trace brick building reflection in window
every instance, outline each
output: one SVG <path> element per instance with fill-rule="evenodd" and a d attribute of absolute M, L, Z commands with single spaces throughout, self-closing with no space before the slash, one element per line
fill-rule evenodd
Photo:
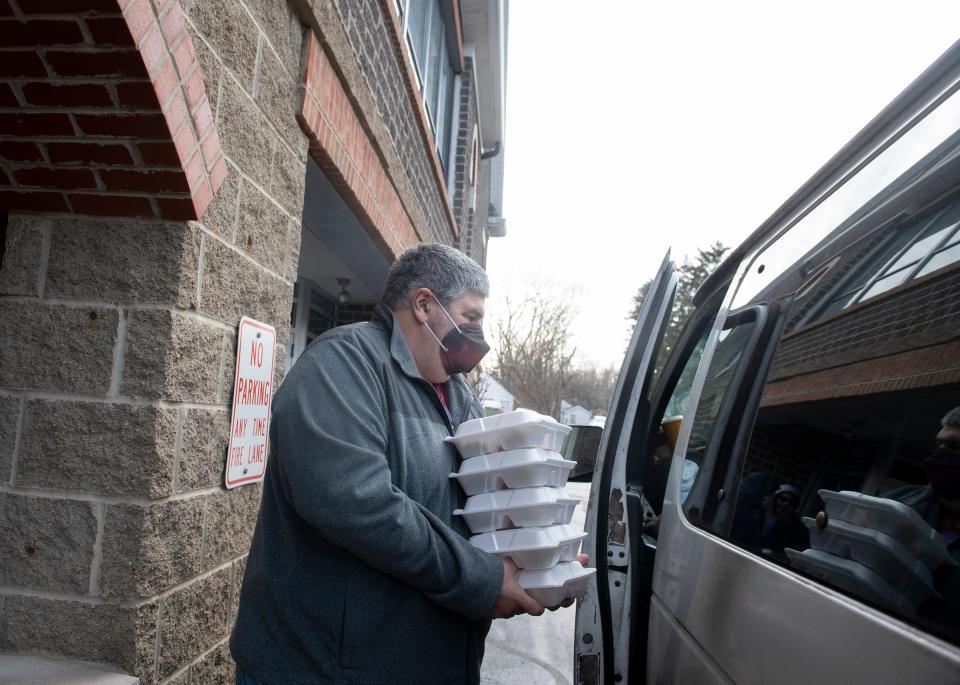
<path fill-rule="evenodd" d="M 955 200 L 944 208 L 932 214 L 906 224 L 897 230 L 871 260 L 853 274 L 824 307 L 820 314 L 821 318 L 850 306 L 867 300 L 960 260 L 960 200 Z"/>

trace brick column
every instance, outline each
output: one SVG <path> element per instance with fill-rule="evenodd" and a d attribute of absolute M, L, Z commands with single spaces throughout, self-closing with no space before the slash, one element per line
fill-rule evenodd
<path fill-rule="evenodd" d="M 246 314 L 277 327 L 278 376 L 282 371 L 299 245 L 307 141 L 296 121 L 301 27 L 284 2 L 192 0 L 182 22 L 193 46 L 222 150 L 226 178 L 198 221 L 163 221 L 153 218 L 93 219 L 65 213 L 10 213 L 0 276 L 0 323 L 8 333 L 0 352 L 0 562 L 0 652 L 39 653 L 98 663 L 136 675 L 144 683 L 232 683 L 227 643 L 260 494 L 259 484 L 227 491 L 222 487 L 238 319 Z M 153 203 L 161 195 L 148 189 L 141 193 Z"/>

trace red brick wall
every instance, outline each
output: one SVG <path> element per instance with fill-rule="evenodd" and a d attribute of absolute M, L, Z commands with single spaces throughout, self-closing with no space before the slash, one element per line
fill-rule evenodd
<path fill-rule="evenodd" d="M 904 352 L 957 339 L 960 332 L 960 264 L 936 272 L 847 309 L 785 336 L 779 347 L 770 376 L 770 380 L 780 380 L 793 376 L 898 354 Z"/>
<path fill-rule="evenodd" d="M 768 383 L 764 389 L 761 406 L 787 405 L 796 403 L 888 392 L 896 392 L 937 385 L 960 383 L 960 342 L 951 342 L 893 355 L 800 375 Z"/>
<path fill-rule="evenodd" d="M 420 240 L 353 107 L 351 101 L 313 31 L 307 35 L 307 56 L 304 64 L 302 101 L 298 119 L 310 139 L 310 151 L 340 194 L 391 260 L 408 247 L 417 244 Z"/>
<path fill-rule="evenodd" d="M 177 0 L 89 0 L 83 3 L 66 0 L 0 0 L 0 209 L 195 220 L 201 216 L 227 173 L 197 57 Z"/>

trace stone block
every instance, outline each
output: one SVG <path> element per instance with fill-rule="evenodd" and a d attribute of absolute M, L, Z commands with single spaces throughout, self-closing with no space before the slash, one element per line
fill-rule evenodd
<path fill-rule="evenodd" d="M 294 147 L 301 136 L 305 135 L 296 119 L 299 98 L 298 94 L 299 88 L 294 76 L 288 72 L 277 55 L 268 47 L 264 47 L 261 52 L 254 88 L 254 99 L 271 123 L 277 128 L 287 145 Z"/>
<path fill-rule="evenodd" d="M 230 610 L 228 622 L 231 632 L 236 620 L 240 598 L 241 590 L 244 578 L 248 556 L 244 556 L 236 561 L 232 566 Z"/>
<path fill-rule="evenodd" d="M 158 603 L 154 602 L 138 607 L 126 607 L 11 595 L 4 597 L 3 612 L 0 616 L 0 650 L 23 653 L 38 652 L 54 653 L 64 658 L 108 664 L 139 677 L 144 685 L 155 682 L 154 673 Z"/>
<path fill-rule="evenodd" d="M 201 219 L 202 223 L 210 230 L 219 235 L 228 241 L 232 241 L 235 234 L 237 213 L 237 203 L 241 178 L 237 169 L 230 162 L 226 162 L 228 172 L 227 177 L 214 196 Z"/>
<path fill-rule="evenodd" d="M 283 336 L 282 342 L 278 335 L 278 341 L 275 347 L 275 361 L 273 385 L 274 393 L 279 386 L 285 375 L 287 369 L 288 336 Z"/>
<path fill-rule="evenodd" d="M 96 306 L 80 307 L 44 304 L 33 302 L 0 301 L 0 322 L 4 322 L 8 330 L 15 330 L 17 335 L 7 335 L 5 342 L 0 348 L 0 377 L 5 388 L 9 388 L 105 396 L 110 388 L 115 342 L 118 325 L 118 311 Z"/>
<path fill-rule="evenodd" d="M 200 312 L 234 326 L 238 324 L 241 317 L 245 315 L 277 327 L 288 325 L 292 301 L 293 284 L 270 274 L 242 255 L 217 240 L 208 238 L 205 243 L 204 262 L 202 275 Z"/>
<path fill-rule="evenodd" d="M 295 281 L 298 276 L 300 249 L 302 238 L 300 225 L 296 224 L 292 224 L 290 228 L 290 238 L 288 242 L 288 251 L 284 275 L 289 281 Z"/>
<path fill-rule="evenodd" d="M 252 88 L 253 80 L 259 42 L 259 30 L 241 2 L 222 2 L 215 0 L 195 0 L 189 10 L 189 17 L 197 32 L 202 35 L 206 42 L 224 65 L 230 70 L 248 93 Z"/>
<path fill-rule="evenodd" d="M 128 397 L 214 403 L 217 395 L 224 329 L 200 317 L 169 310 L 139 310 L 131 312 L 128 327 L 121 388 L 121 394 Z"/>
<path fill-rule="evenodd" d="M 248 4 L 248 9 L 263 31 L 270 44 L 279 55 L 285 68 L 292 77 L 299 77 L 300 53 L 303 37 L 303 27 L 296 15 L 291 9 L 288 0 L 259 0 Z"/>
<path fill-rule="evenodd" d="M 191 666 L 191 685 L 232 685 L 235 681 L 235 666 L 229 650 L 229 643 L 225 641 L 212 650 L 196 663 Z"/>
<path fill-rule="evenodd" d="M 110 505 L 107 509 L 104 529 L 103 552 L 100 574 L 100 589 L 103 595 L 112 598 L 125 599 L 153 596 L 200 573 L 203 539 L 204 497 L 185 498 L 146 506 L 127 504 Z"/>
<path fill-rule="evenodd" d="M 6 237 L 0 267 L 0 294 L 9 295 L 39 296 L 41 292 L 41 268 L 44 240 L 49 231 L 50 221 L 43 219 L 15 214 L 10 216 L 6 230 Z"/>
<path fill-rule="evenodd" d="M 166 681 L 166 685 L 189 685 L 190 679 L 190 669 L 188 668 L 183 670 L 180 674 Z"/>
<path fill-rule="evenodd" d="M 0 483 L 4 484 L 9 483 L 16 440 L 17 427 L 19 425 L 23 402 L 20 398 L 8 397 L 0 397 L 0 415 L 3 419 L 0 423 Z"/>
<path fill-rule="evenodd" d="M 218 403 L 221 404 L 231 405 L 233 388 L 235 380 L 237 348 L 237 330 L 225 336 L 219 389 L 218 394 Z"/>
<path fill-rule="evenodd" d="M 246 553 L 249 549 L 250 543 L 256 523 L 262 491 L 261 482 L 228 490 L 221 490 L 205 497 L 206 503 L 206 531 L 203 555 L 203 569 L 210 569 Z"/>
<path fill-rule="evenodd" d="M 290 221 L 278 206 L 252 184 L 245 181 L 241 186 L 236 229 L 236 244 L 243 252 L 268 268 L 282 274 L 286 270 Z"/>
<path fill-rule="evenodd" d="M 0 538 L 0 585 L 66 593 L 87 594 L 97 526 L 93 505 L 87 502 L 34 497 L 0 493 L 0 528 L 4 533 Z"/>
<path fill-rule="evenodd" d="M 248 96 L 232 78 L 224 78 L 217 115 L 217 128 L 222 147 L 226 156 L 244 173 L 262 187 L 267 187 L 269 180 L 272 155 L 277 139 L 266 118 Z"/>
<path fill-rule="evenodd" d="M 200 572 L 203 543 L 204 502 L 202 497 L 193 497 L 145 506 L 132 504 L 111 505 L 107 508 L 103 542 L 103 559 L 100 569 L 100 589 L 105 597 L 124 599 L 153 596 L 189 579 Z"/>
<path fill-rule="evenodd" d="M 158 675 L 160 679 L 166 678 L 227 637 L 227 610 L 230 587 L 230 568 L 226 568 L 180 589 L 163 600 L 158 647 Z"/>
<path fill-rule="evenodd" d="M 223 484 L 227 448 L 230 430 L 230 409 L 188 409 L 183 423 L 181 438 L 180 461 L 177 491 L 181 492 Z"/>
<path fill-rule="evenodd" d="M 176 410 L 149 406 L 132 406 L 106 403 L 47 400 L 28 400 L 26 404 L 18 463 L 16 485 L 114 495 L 161 497 L 171 495 L 176 427 Z"/>
<path fill-rule="evenodd" d="M 273 162 L 271 179 L 269 189 L 273 198 L 293 217 L 301 217 L 303 212 L 306 170 L 306 160 L 298 154 L 292 153 L 286 146 L 278 145 Z"/>
<path fill-rule="evenodd" d="M 46 290 L 47 297 L 81 298 L 134 303 L 152 303 L 171 304 L 186 308 L 195 307 L 197 271 L 199 266 L 200 230 L 188 223 L 72 218 L 56 219 L 53 224 Z"/>

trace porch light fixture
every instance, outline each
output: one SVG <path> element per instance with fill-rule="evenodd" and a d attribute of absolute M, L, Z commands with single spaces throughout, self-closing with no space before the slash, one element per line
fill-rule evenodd
<path fill-rule="evenodd" d="M 337 296 L 337 300 L 340 305 L 347 305 L 351 303 L 352 298 L 350 293 L 348 292 L 347 287 L 350 283 L 350 279 L 344 278 L 337 278 L 337 283 L 341 286 L 341 290 Z"/>

